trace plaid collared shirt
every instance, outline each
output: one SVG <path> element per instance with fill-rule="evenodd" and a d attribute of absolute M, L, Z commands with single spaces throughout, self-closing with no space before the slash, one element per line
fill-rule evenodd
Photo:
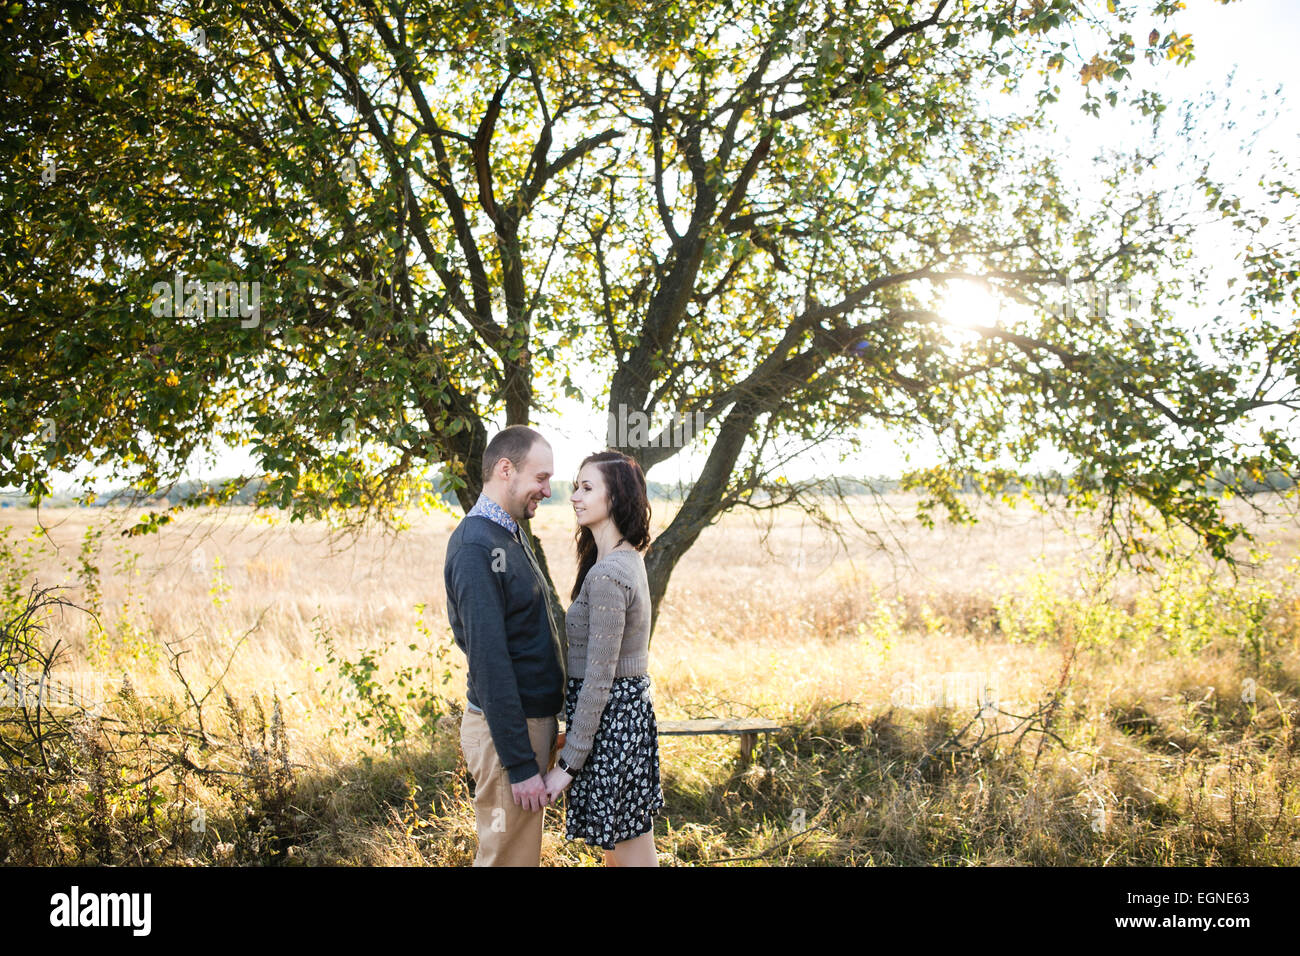
<path fill-rule="evenodd" d="M 505 528 L 513 535 L 518 535 L 518 524 L 508 512 L 484 493 L 480 494 L 475 504 L 465 516 L 477 515 L 487 518 Z"/>

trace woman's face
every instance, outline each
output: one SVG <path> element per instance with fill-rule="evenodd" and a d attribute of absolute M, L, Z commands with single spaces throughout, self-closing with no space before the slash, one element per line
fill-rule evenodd
<path fill-rule="evenodd" d="M 579 526 L 593 527 L 609 517 L 609 502 L 603 472 L 597 464 L 591 462 L 582 468 L 576 482 L 576 486 L 570 500 Z"/>

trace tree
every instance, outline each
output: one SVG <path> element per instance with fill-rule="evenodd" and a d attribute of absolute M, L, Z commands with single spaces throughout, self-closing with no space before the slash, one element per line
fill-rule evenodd
<path fill-rule="evenodd" d="M 955 520 L 968 516 L 955 491 L 965 479 L 997 492 L 1047 443 L 1077 460 L 1068 499 L 1101 506 L 1126 554 L 1143 554 L 1142 505 L 1195 530 L 1219 558 L 1246 529 L 1226 522 L 1206 475 L 1291 467 L 1290 438 L 1266 429 L 1256 449 L 1242 449 L 1240 424 L 1261 407 L 1294 408 L 1295 331 L 1267 316 L 1210 362 L 1169 316 L 1195 287 L 1185 266 L 1198 218 L 1149 182 L 1150 157 L 1128 156 L 1110 168 L 1106 200 L 1082 209 L 1041 140 L 1059 95 L 1058 77 L 1077 69 L 1091 113 L 1127 104 L 1157 123 L 1166 106 L 1155 93 L 1127 86 L 1135 56 L 1187 61 L 1191 38 L 1165 24 L 1179 2 L 1107 3 L 1105 11 L 1072 0 L 884 2 L 572 2 L 533 8 L 512 2 L 259 2 L 106 3 L 67 14 L 12 12 L 7 51 L 5 165 L 5 305 L 1 383 L 0 482 L 45 489 L 50 471 L 87 458 L 121 467 L 151 491 L 211 439 L 252 446 L 266 477 L 261 498 L 302 515 L 383 514 L 417 490 L 424 467 L 435 464 L 467 508 L 480 490 L 475 467 L 493 418 L 526 424 L 562 393 L 662 424 L 653 438 L 619 427 L 610 438 L 649 468 L 680 453 L 688 438 L 709 449 L 701 473 L 647 560 L 656 609 L 675 565 L 707 526 L 730 508 L 818 504 L 780 474 L 779 461 L 871 421 L 944 435 L 947 462 L 905 477 Z M 1029 308 L 1017 322 L 971 327 L 977 341 L 961 345 L 934 306 L 938 289 L 968 279 Z M 1120 326 L 1099 316 L 1052 316 L 1055 290 L 1110 284 L 1140 286 L 1155 321 Z M 1296 296 L 1290 260 L 1252 252 L 1258 305 Z M 1192 185 L 1247 232 L 1265 218 L 1202 170 Z M 579 362 L 601 369 L 607 384 L 590 397 L 569 370 Z M 57 155 L 58 182 L 40 183 L 42 163 Z M 1241 392 L 1250 362 L 1269 384 Z M 673 412 L 701 428 L 673 430 Z M 1275 202 L 1295 200 L 1279 182 Z"/>

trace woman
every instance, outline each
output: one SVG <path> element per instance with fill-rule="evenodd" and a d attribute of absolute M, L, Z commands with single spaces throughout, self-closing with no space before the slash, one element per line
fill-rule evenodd
<path fill-rule="evenodd" d="M 660 783 L 656 724 L 647 669 L 650 617 L 648 582 L 641 553 L 648 546 L 650 512 L 644 475 L 633 459 L 613 451 L 594 454 L 583 461 L 571 498 L 577 522 L 578 572 L 566 618 L 568 680 L 565 743 L 545 781 L 551 798 L 566 789 L 566 836 L 604 848 L 606 866 L 658 866 L 653 839 L 653 818 L 665 803 Z"/>

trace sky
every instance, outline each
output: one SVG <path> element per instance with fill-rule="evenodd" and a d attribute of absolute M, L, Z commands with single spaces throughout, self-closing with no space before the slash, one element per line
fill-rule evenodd
<path fill-rule="evenodd" d="M 1196 57 L 1186 68 L 1169 63 L 1149 68 L 1140 58 L 1133 68 L 1135 86 L 1158 76 L 1159 88 L 1171 104 L 1212 90 L 1221 91 L 1229 74 L 1236 72 L 1232 86 L 1233 107 L 1245 120 L 1261 107 L 1284 103 L 1284 112 L 1267 130 L 1259 143 L 1247 153 L 1230 132 L 1217 147 L 1229 174 L 1236 166 L 1243 177 L 1257 176 L 1269 146 L 1300 156 L 1300 102 L 1283 103 L 1287 98 L 1300 100 L 1300 90 L 1294 80 L 1296 50 L 1300 48 L 1300 0 L 1241 0 L 1226 6 L 1207 0 L 1188 0 L 1188 7 L 1173 20 L 1174 29 L 1194 34 Z M 866 476 L 899 474 L 904 468 L 937 462 L 934 446 L 920 439 L 903 444 L 881 430 L 863 429 L 864 451 L 841 462 L 837 451 L 827 448 L 803 455 L 783 471 L 791 480 L 830 474 Z M 1117 146 L 1136 142 L 1128 121 L 1103 108 L 1101 120 L 1082 114 L 1069 100 L 1079 96 L 1077 79 L 1064 72 L 1059 76 L 1064 95 L 1058 113 L 1059 134 L 1052 148 L 1067 164 L 1074 163 L 1080 177 L 1089 175 L 1090 160 L 1098 145 Z M 563 398 L 558 403 L 558 414 L 541 415 L 533 424 L 549 438 L 555 451 L 557 477 L 567 480 L 585 455 L 604 448 L 607 423 L 604 410 Z M 222 449 L 214 458 L 194 461 L 186 477 L 220 477 L 256 471 L 253 460 L 239 450 Z M 648 479 L 667 483 L 692 480 L 708 448 L 693 448 L 652 469 Z M 55 489 L 66 490 L 82 472 L 55 477 Z M 1230 262 L 1231 249 L 1208 248 L 1205 255 Z M 965 292 L 966 308 L 979 308 L 978 293 Z M 1064 464 L 1046 454 L 1040 463 L 1045 468 Z M 1273 90 L 1282 85 L 1283 97 L 1275 97 Z"/>

